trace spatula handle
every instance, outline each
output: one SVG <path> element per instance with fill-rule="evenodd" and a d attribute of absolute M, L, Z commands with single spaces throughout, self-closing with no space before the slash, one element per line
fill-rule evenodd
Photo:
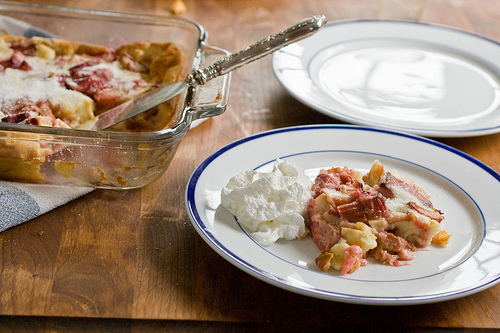
<path fill-rule="evenodd" d="M 302 21 L 287 29 L 279 32 L 251 45 L 237 53 L 232 54 L 218 61 L 206 68 L 193 71 L 188 79 L 189 85 L 201 85 L 214 78 L 228 73 L 240 67 L 265 56 L 272 53 L 277 50 L 292 43 L 312 35 L 324 26 L 326 22 L 326 17 L 321 15 L 311 17 Z"/>

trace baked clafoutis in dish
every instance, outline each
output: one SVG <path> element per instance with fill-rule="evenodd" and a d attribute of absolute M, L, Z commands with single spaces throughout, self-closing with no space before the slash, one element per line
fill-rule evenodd
<path fill-rule="evenodd" d="M 124 43 L 117 48 L 44 37 L 25 37 L 6 34 L 0 37 L 0 120 L 5 123 L 68 128 L 75 128 L 102 113 L 158 86 L 182 80 L 185 57 L 182 50 L 173 42 L 142 42 Z M 55 152 L 37 139 L 41 136 L 34 133 L 5 131 L 0 134 L 0 179 L 27 182 L 43 182 L 50 167 L 54 165 L 55 170 L 68 179 L 82 177 L 92 183 L 127 185 L 122 171 L 140 169 L 142 161 L 129 161 L 132 157 L 109 157 L 109 166 L 97 165 L 89 168 L 73 157 L 64 158 L 60 161 L 46 162 Z M 126 132 L 144 132 L 157 131 L 174 126 L 177 121 L 176 109 L 177 97 L 114 126 L 108 130 Z M 172 157 L 168 154 L 158 158 L 158 162 Z M 84 153 L 74 152 L 75 156 L 84 156 Z M 44 165 L 46 170 L 41 170 Z"/>
<path fill-rule="evenodd" d="M 21 36 L 3 35 L 0 39 L 0 118 L 2 122 L 61 127 L 76 127 L 98 115 L 161 84 L 168 84 L 179 80 L 184 62 L 183 54 L 173 42 L 162 43 L 140 42 L 125 44 L 115 49 L 108 47 L 50 38 L 38 37 L 26 38 Z M 114 130 L 131 131 L 145 131 L 160 130 L 168 126 L 172 118 L 174 108 L 166 102 L 115 127 Z"/>
<path fill-rule="evenodd" d="M 336 167 L 321 170 L 315 180 L 312 188 L 313 196 L 307 208 L 312 239 L 322 253 L 314 260 L 321 271 L 338 270 L 342 274 L 352 273 L 368 263 L 367 258 L 371 257 L 384 265 L 401 266 L 414 258 L 414 251 L 425 248 L 432 244 L 443 247 L 447 246 L 450 236 L 441 227 L 440 223 L 444 217 L 442 213 L 434 207 L 428 194 L 419 186 L 412 181 L 402 177 L 395 172 L 388 172 L 379 161 L 375 161 L 366 175 L 347 167 Z"/>

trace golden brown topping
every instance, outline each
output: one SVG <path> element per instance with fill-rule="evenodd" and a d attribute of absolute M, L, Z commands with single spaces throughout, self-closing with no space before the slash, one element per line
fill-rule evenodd
<path fill-rule="evenodd" d="M 432 244 L 443 247 L 446 247 L 449 242 L 451 235 L 446 232 L 447 231 L 442 230 L 435 234 L 432 239 Z"/>
<path fill-rule="evenodd" d="M 42 44 L 56 51 L 56 55 L 66 55 L 70 56 L 76 54 L 80 54 L 97 55 L 107 53 L 113 51 L 110 48 L 103 46 L 92 44 L 83 43 L 79 43 L 58 39 L 47 38 L 41 37 L 32 37 L 32 41 L 37 45 Z"/>
<path fill-rule="evenodd" d="M 333 257 L 333 253 L 329 252 L 324 252 L 318 256 L 315 260 L 316 265 L 320 268 L 321 271 L 326 272 L 330 267 L 331 260 Z"/>

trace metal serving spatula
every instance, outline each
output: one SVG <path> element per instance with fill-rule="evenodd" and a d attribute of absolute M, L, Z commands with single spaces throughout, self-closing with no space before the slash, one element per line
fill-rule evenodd
<path fill-rule="evenodd" d="M 253 61 L 272 53 L 277 50 L 285 46 L 314 34 L 326 24 L 326 17 L 321 15 L 308 18 L 293 26 L 287 29 L 270 36 L 244 49 L 239 52 L 228 56 L 216 62 L 207 68 L 196 70 L 189 74 L 185 80 L 154 89 L 105 112 L 77 127 L 77 129 L 92 130 L 102 130 L 154 107 L 174 97 L 179 94 L 190 86 L 202 85 L 212 79 L 230 72 Z"/>

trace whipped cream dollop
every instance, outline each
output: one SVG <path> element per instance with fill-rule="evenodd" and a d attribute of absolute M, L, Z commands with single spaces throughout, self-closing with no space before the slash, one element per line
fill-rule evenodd
<path fill-rule="evenodd" d="M 307 205 L 312 195 L 311 191 L 312 181 L 301 168 L 290 162 L 278 159 L 274 163 L 272 171 L 268 172 L 250 171 L 243 172 L 230 179 L 228 183 L 221 191 L 221 204 L 236 217 L 238 221 L 250 232 L 250 236 L 262 245 L 269 245 L 281 238 L 292 240 L 302 236 L 306 233 L 305 220 Z"/>

